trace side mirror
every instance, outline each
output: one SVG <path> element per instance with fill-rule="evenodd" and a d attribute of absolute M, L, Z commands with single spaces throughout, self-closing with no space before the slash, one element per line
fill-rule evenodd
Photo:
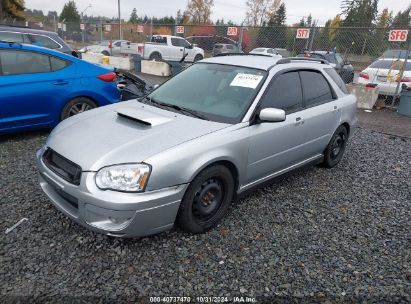
<path fill-rule="evenodd" d="M 159 84 L 155 84 L 153 87 L 153 89 L 155 89 L 159 87 Z"/>
<path fill-rule="evenodd" d="M 278 122 L 285 121 L 286 117 L 285 111 L 281 109 L 271 108 L 265 108 L 260 111 L 259 116 L 260 121 L 265 122 Z"/>

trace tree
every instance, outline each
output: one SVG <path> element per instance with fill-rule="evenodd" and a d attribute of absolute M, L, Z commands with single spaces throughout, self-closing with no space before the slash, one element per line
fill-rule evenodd
<path fill-rule="evenodd" d="M 407 9 L 402 12 L 400 10 L 394 18 L 392 23 L 392 27 L 400 28 L 403 27 L 407 27 L 411 26 L 411 4 Z"/>
<path fill-rule="evenodd" d="M 24 10 L 25 1 L 23 0 L 0 0 L 1 5 L 0 6 L 0 20 L 5 19 L 14 19 L 23 20 L 25 19 Z"/>
<path fill-rule="evenodd" d="M 137 15 L 137 9 L 135 8 L 134 7 L 130 16 L 129 23 L 133 24 L 137 24 L 139 21 L 139 19 Z"/>
<path fill-rule="evenodd" d="M 249 25 L 256 26 L 262 26 L 270 20 L 278 9 L 281 3 L 281 0 L 246 0 L 247 11 L 246 16 L 246 20 Z"/>
<path fill-rule="evenodd" d="M 59 18 L 62 22 L 63 19 L 67 25 L 67 30 L 68 32 L 79 31 L 80 29 L 80 16 L 77 9 L 75 2 L 71 0 L 65 4 Z"/>
<path fill-rule="evenodd" d="M 185 13 L 190 19 L 191 22 L 194 23 L 198 24 L 211 23 L 210 17 L 212 12 L 212 8 L 214 5 L 214 0 L 190 0 L 187 5 Z"/>
<path fill-rule="evenodd" d="M 277 9 L 271 16 L 267 23 L 267 26 L 260 29 L 257 40 L 259 46 L 266 47 L 272 47 L 285 48 L 287 43 L 287 30 L 285 25 L 286 17 L 286 8 L 284 3 L 281 3 Z"/>

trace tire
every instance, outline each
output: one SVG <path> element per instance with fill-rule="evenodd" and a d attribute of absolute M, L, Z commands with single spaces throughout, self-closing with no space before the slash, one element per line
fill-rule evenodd
<path fill-rule="evenodd" d="M 86 111 L 93 109 L 98 107 L 96 103 L 86 97 L 79 97 L 72 100 L 65 105 L 61 113 L 61 115 L 60 119 L 63 120 L 67 118 Z"/>
<path fill-rule="evenodd" d="M 341 160 L 343 156 L 346 146 L 348 137 L 348 133 L 346 127 L 341 125 L 337 129 L 333 135 L 324 153 L 324 160 L 323 165 L 327 168 L 331 168 L 336 166 Z"/>
<path fill-rule="evenodd" d="M 192 233 L 202 233 L 208 230 L 217 224 L 226 213 L 234 195 L 234 179 L 229 169 L 221 165 L 216 165 L 207 168 L 197 175 L 197 176 L 190 184 L 182 200 L 177 217 L 177 223 L 184 231 Z"/>
<path fill-rule="evenodd" d="M 157 52 L 153 52 L 155 53 L 150 54 L 149 59 L 150 60 L 160 61 L 162 58 L 161 54 Z"/>
<path fill-rule="evenodd" d="M 106 56 L 110 56 L 110 53 L 107 51 L 105 50 L 101 52 L 102 54 Z"/>
<path fill-rule="evenodd" d="M 194 62 L 196 62 L 203 59 L 203 56 L 201 54 L 197 54 L 194 59 Z"/>

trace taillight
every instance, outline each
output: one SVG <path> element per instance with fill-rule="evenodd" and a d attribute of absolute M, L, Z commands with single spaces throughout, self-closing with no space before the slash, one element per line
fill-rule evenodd
<path fill-rule="evenodd" d="M 369 75 L 367 73 L 361 72 L 359 75 L 360 78 L 369 79 Z"/>
<path fill-rule="evenodd" d="M 399 77 L 397 77 L 396 82 L 407 82 L 411 82 L 411 77 L 404 76 L 400 81 L 399 81 Z"/>
<path fill-rule="evenodd" d="M 110 41 L 108 45 L 108 49 L 109 47 L 111 50 L 112 46 L 112 41 Z"/>
<path fill-rule="evenodd" d="M 311 55 L 307 53 L 306 54 L 305 52 L 304 57 L 307 58 L 311 57 Z"/>
<path fill-rule="evenodd" d="M 117 75 L 113 72 L 111 72 L 97 76 L 97 78 L 105 82 L 112 82 L 116 80 L 117 79 Z"/>

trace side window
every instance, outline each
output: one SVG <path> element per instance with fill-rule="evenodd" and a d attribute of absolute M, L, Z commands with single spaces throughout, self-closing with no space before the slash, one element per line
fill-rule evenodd
<path fill-rule="evenodd" d="M 344 61 L 340 54 L 336 54 L 336 57 L 337 63 L 341 65 L 342 67 L 344 62 Z"/>
<path fill-rule="evenodd" d="M 176 47 L 180 46 L 179 43 L 179 39 L 177 38 L 171 38 L 171 42 L 173 46 L 178 46 Z"/>
<path fill-rule="evenodd" d="M 287 113 L 291 113 L 299 110 L 302 106 L 302 94 L 300 78 L 297 71 L 293 71 L 282 74 L 274 79 L 266 90 L 266 93 L 263 98 L 262 104 L 262 108 L 276 108 L 283 109 Z"/>
<path fill-rule="evenodd" d="M 302 83 L 303 90 L 304 96 L 304 106 L 308 107 L 327 102 L 333 99 L 333 97 L 330 86 L 327 81 L 324 77 L 320 72 L 312 71 L 300 71 L 300 75 Z"/>
<path fill-rule="evenodd" d="M 32 52 L 12 50 L 2 50 L 0 53 L 0 59 L 2 75 L 6 76 L 9 75 L 28 74 L 50 72 L 51 70 L 49 56 Z"/>
<path fill-rule="evenodd" d="M 44 47 L 52 49 L 57 49 L 62 47 L 57 43 L 48 37 L 39 35 L 29 35 L 30 38 L 33 44 Z"/>
<path fill-rule="evenodd" d="M 19 33 L 4 32 L 0 32 L 0 40 L 8 42 L 15 42 L 22 43 L 26 42 L 24 40 L 23 34 Z"/>
<path fill-rule="evenodd" d="M 345 94 L 349 94 L 349 92 L 346 86 L 346 85 L 340 76 L 336 71 L 334 68 L 327 68 L 323 70 L 333 79 L 333 80 L 337 85 Z"/>
<path fill-rule="evenodd" d="M 114 46 L 116 47 L 120 47 L 121 45 L 121 41 L 119 41 L 115 43 Z"/>
<path fill-rule="evenodd" d="M 64 60 L 59 59 L 51 56 L 50 58 L 51 70 L 53 71 L 57 71 L 63 69 L 69 65 L 70 63 Z"/>

